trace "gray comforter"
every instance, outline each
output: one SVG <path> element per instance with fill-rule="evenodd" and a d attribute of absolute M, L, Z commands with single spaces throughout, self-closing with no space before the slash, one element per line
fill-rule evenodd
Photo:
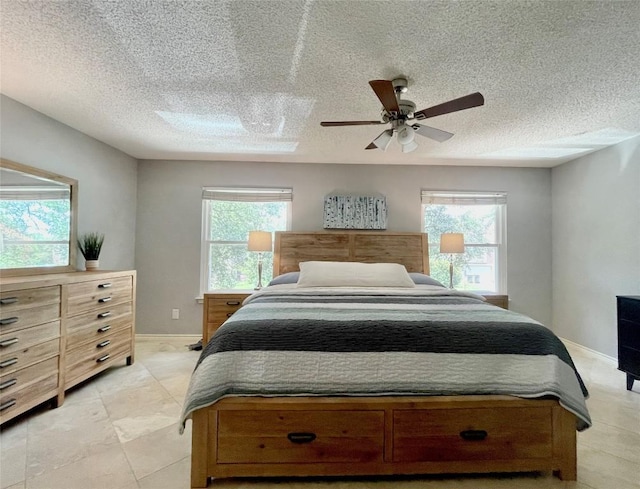
<path fill-rule="evenodd" d="M 299 289 L 291 285 L 280 285 L 266 288 L 248 298 L 243 307 L 221 326 L 204 349 L 193 373 L 183 409 L 181 428 L 194 410 L 210 405 L 227 396 L 360 396 L 502 394 L 528 398 L 554 396 L 567 409 L 577 415 L 579 431 L 589 427 L 591 422 L 585 402 L 588 393 L 563 343 L 546 327 L 526 316 L 491 305 L 473 294 L 428 286 L 412 288 L 325 288 Z"/>

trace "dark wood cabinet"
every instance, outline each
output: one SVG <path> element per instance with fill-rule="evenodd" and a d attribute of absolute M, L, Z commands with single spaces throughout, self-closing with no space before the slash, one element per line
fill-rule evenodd
<path fill-rule="evenodd" d="M 619 369 L 627 374 L 627 390 L 631 390 L 633 386 L 634 380 L 640 380 L 640 296 L 617 296 L 618 334 L 618 359 Z"/>

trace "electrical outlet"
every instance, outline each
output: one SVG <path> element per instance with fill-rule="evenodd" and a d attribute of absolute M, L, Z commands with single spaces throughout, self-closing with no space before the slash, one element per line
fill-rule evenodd
<path fill-rule="evenodd" d="M 180 310 L 176 308 L 172 309 L 172 319 L 175 320 L 179 319 L 180 314 Z"/>

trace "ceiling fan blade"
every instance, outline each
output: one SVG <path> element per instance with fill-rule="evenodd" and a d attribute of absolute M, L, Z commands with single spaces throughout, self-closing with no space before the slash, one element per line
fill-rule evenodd
<path fill-rule="evenodd" d="M 386 124 L 386 122 L 378 121 L 323 121 L 320 126 L 327 127 L 343 126 L 358 125 L 373 125 Z"/>
<path fill-rule="evenodd" d="M 392 139 L 393 135 L 393 129 L 389 129 L 384 131 L 369 144 L 365 149 L 369 150 L 370 149 L 381 149 L 385 152 Z"/>
<path fill-rule="evenodd" d="M 392 112 L 399 113 L 400 110 L 392 82 L 387 80 L 371 80 L 369 83 L 387 112 L 391 113 Z"/>
<path fill-rule="evenodd" d="M 425 109 L 414 112 L 414 118 L 420 120 L 453 112 L 480 106 L 484 104 L 484 97 L 478 92 L 462 97 Z"/>
<path fill-rule="evenodd" d="M 417 134 L 435 140 L 439 142 L 443 142 L 449 139 L 455 135 L 452 133 L 428 126 L 417 124 L 413 124 L 412 126 Z"/>

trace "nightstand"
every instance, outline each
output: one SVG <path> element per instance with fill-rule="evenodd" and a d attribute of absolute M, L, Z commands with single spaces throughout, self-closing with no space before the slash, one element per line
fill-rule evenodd
<path fill-rule="evenodd" d="M 632 390 L 634 380 L 640 380 L 640 296 L 617 296 L 618 339 L 618 359 L 619 369 L 627 374 L 627 390 Z"/>
<path fill-rule="evenodd" d="M 480 294 L 485 298 L 488 303 L 498 306 L 505 309 L 509 309 L 509 302 L 508 295 L 492 294 Z"/>
<path fill-rule="evenodd" d="M 241 307 L 244 299 L 249 296 L 253 292 L 245 291 L 237 291 L 223 291 L 204 294 L 203 307 L 203 345 L 207 344 L 209 340 L 218 328 Z"/>

